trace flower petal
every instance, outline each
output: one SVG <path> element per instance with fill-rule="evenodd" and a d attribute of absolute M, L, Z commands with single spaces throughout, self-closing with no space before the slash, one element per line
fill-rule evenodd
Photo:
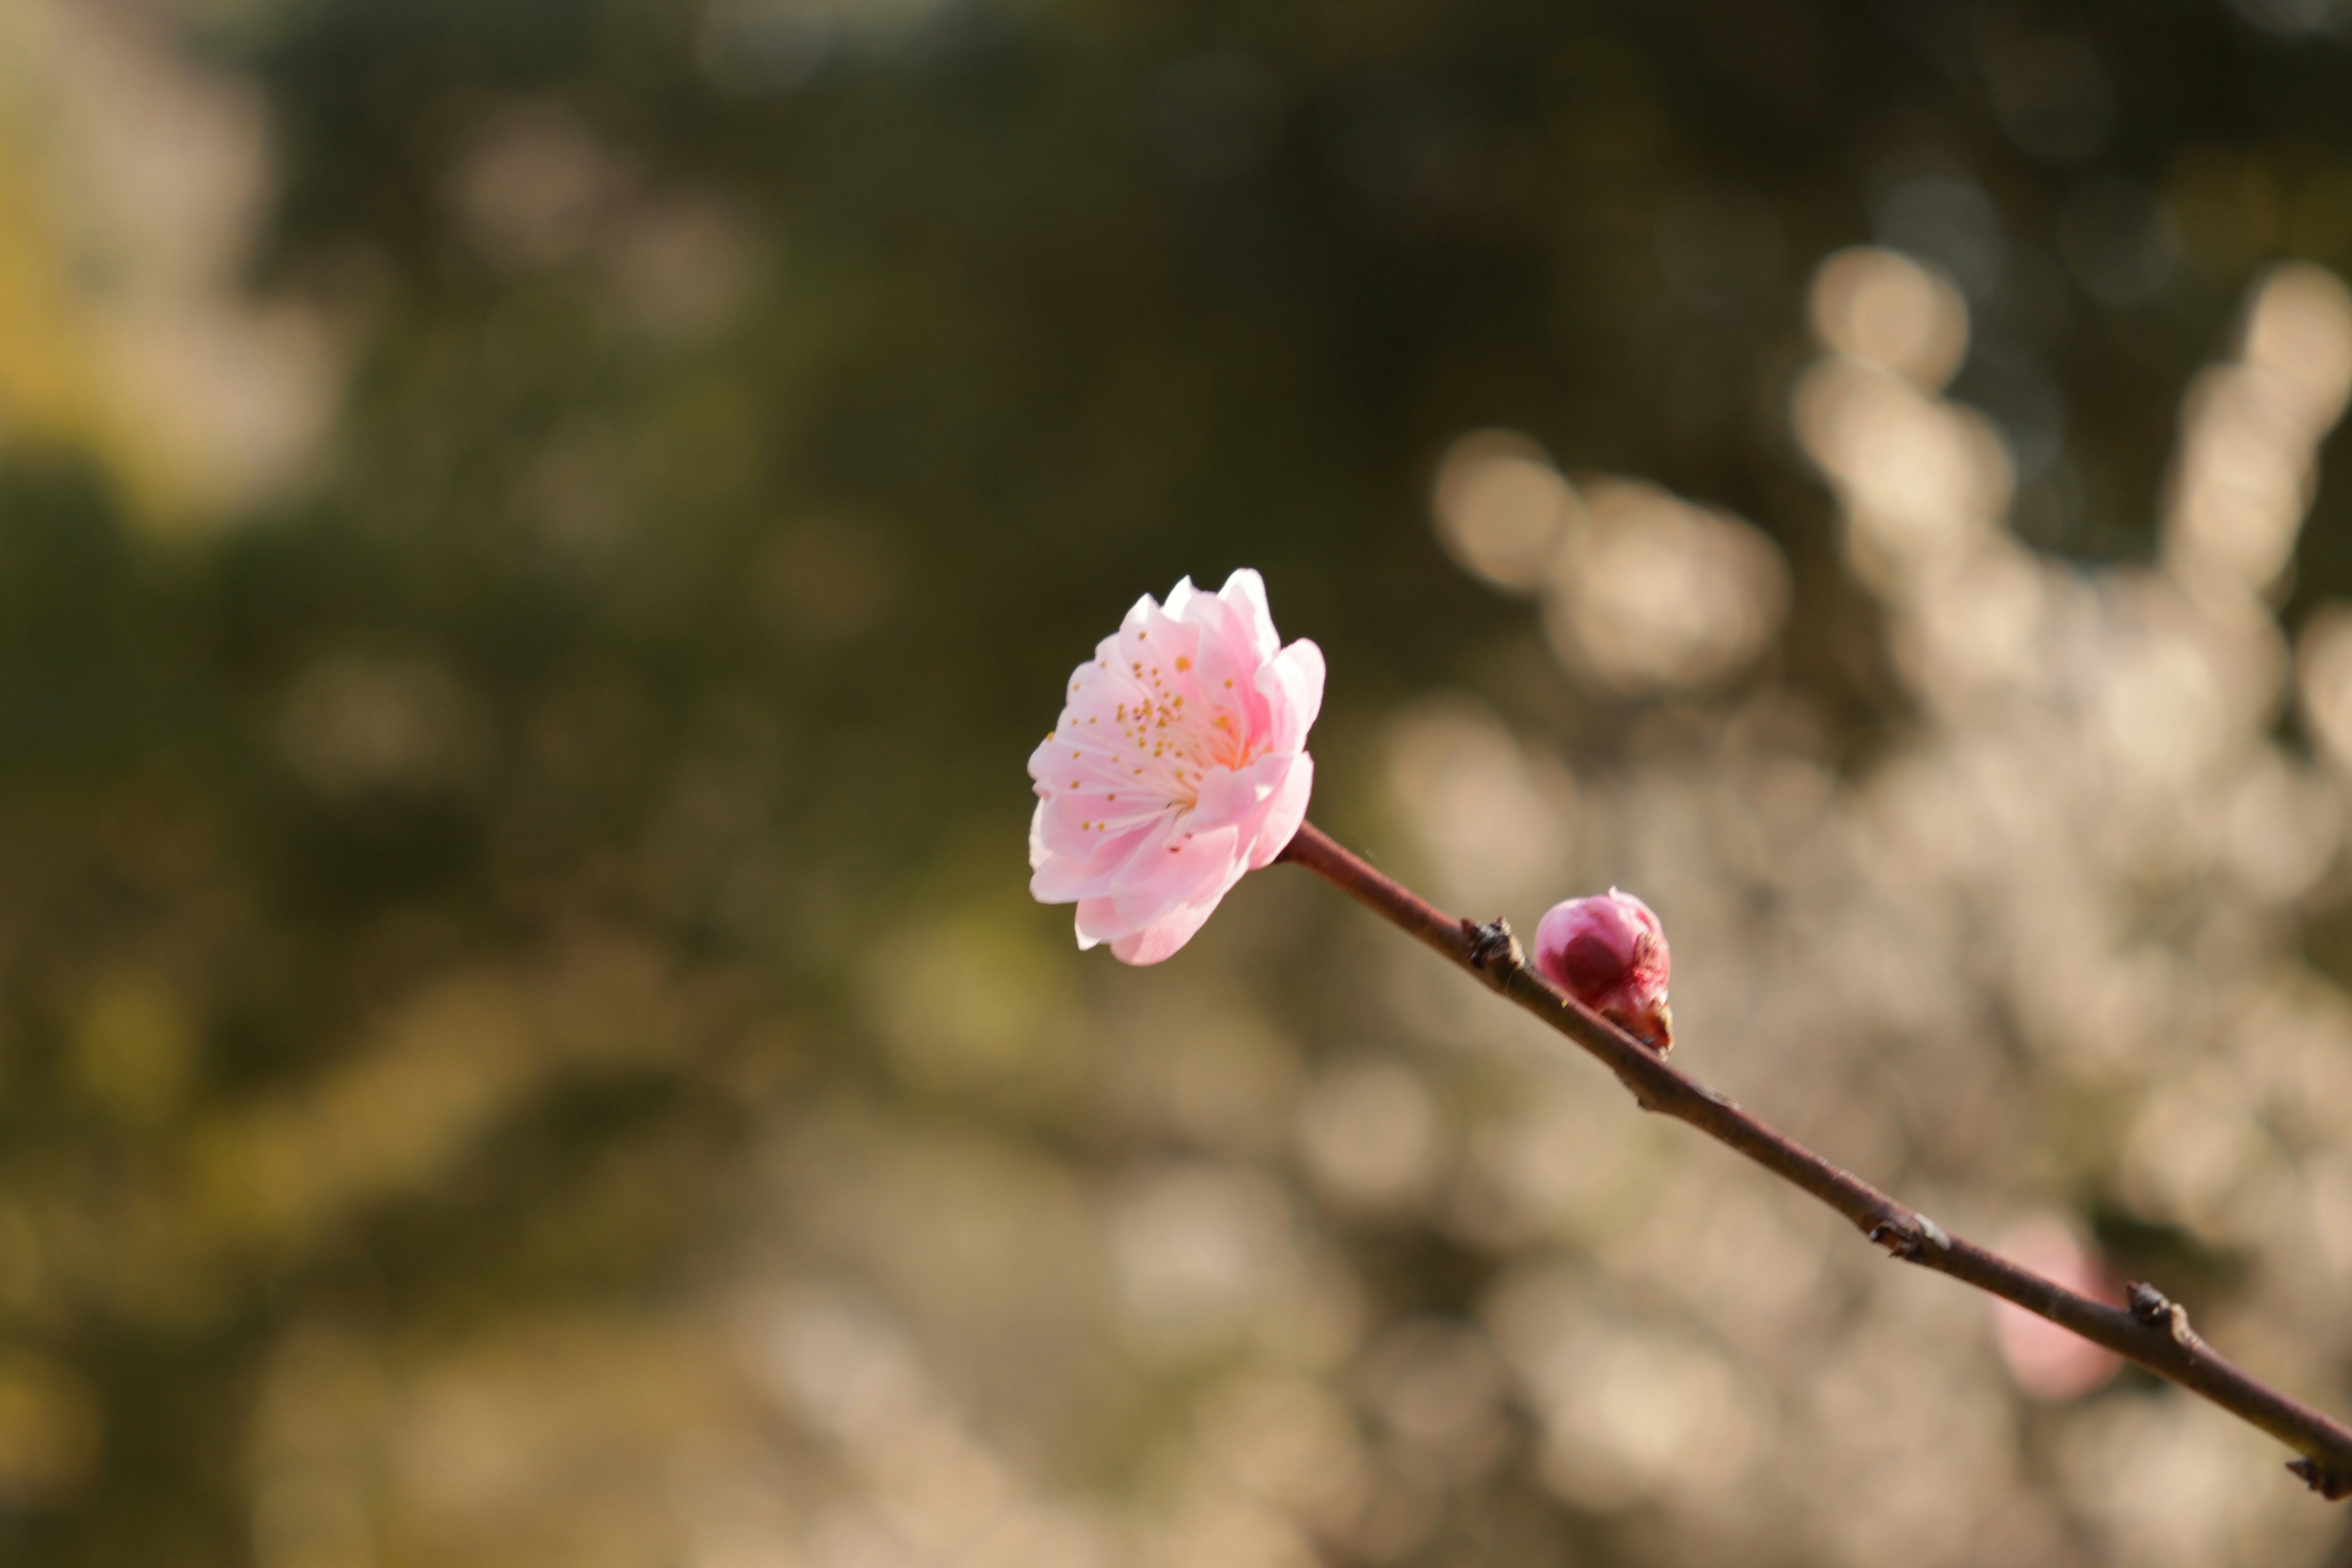
<path fill-rule="evenodd" d="M 1297 760 L 1291 757 L 1269 757 L 1239 770 L 1213 769 L 1205 773 L 1187 826 L 1193 831 L 1233 826 L 1244 826 L 1244 842 L 1254 837 L 1263 808 L 1281 783 L 1283 773 Z"/>
<path fill-rule="evenodd" d="M 1249 853 L 1249 868 L 1255 870 L 1271 863 L 1296 836 L 1303 821 L 1312 791 L 1314 769 L 1312 758 L 1302 753 L 1284 773 L 1265 811 L 1259 829 Z"/>
<path fill-rule="evenodd" d="M 1110 895 L 1122 871 L 1140 853 L 1147 852 L 1155 837 L 1165 837 L 1167 818 L 1127 827 L 1090 833 L 1074 846 L 1065 847 L 1045 835 L 1044 857 L 1040 858 L 1041 831 L 1033 824 L 1031 894 L 1042 902 L 1059 903 Z M 1039 815 L 1045 815 L 1046 803 L 1041 803 Z"/>
<path fill-rule="evenodd" d="M 1242 568 L 1232 574 L 1217 596 L 1240 615 L 1246 634 L 1260 662 L 1273 658 L 1282 646 L 1274 625 L 1263 581 L 1255 569 Z"/>
<path fill-rule="evenodd" d="M 1129 964 L 1140 966 L 1159 963 L 1186 944 L 1213 912 L 1221 898 L 1180 907 L 1138 932 L 1115 940 L 1111 944 L 1113 954 Z"/>
<path fill-rule="evenodd" d="M 1105 896 L 1083 899 L 1077 901 L 1075 922 L 1077 945 L 1081 951 L 1088 950 L 1104 942 L 1113 942 L 1132 934 L 1132 928 L 1120 923 L 1108 898 Z"/>
<path fill-rule="evenodd" d="M 1266 699 L 1271 719 L 1269 743 L 1277 751 L 1294 751 L 1303 747 L 1307 732 L 1319 714 L 1326 677 L 1325 660 L 1318 644 L 1301 637 L 1267 662 L 1257 673 L 1256 684 Z"/>
<path fill-rule="evenodd" d="M 1119 921 L 1130 930 L 1146 927 L 1162 911 L 1174 906 L 1218 897 L 1247 868 L 1237 830 L 1229 826 L 1186 836 L 1172 828 L 1164 845 L 1148 847 L 1133 857 L 1113 884 L 1108 894 Z"/>

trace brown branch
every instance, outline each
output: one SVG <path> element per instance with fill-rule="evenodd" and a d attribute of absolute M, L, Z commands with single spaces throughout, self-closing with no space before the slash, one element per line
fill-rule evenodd
<path fill-rule="evenodd" d="M 2126 1309 L 2113 1307 L 2070 1291 L 1958 1237 L 1771 1128 L 1682 1072 L 1558 988 L 1530 966 L 1503 922 L 1483 926 L 1447 915 L 1306 823 L 1279 858 L 1312 870 L 1564 1034 L 1611 1069 L 1643 1109 L 1675 1117 L 1728 1146 L 1842 1214 L 1871 1240 L 1898 1258 L 1937 1271 L 2019 1305 L 2188 1389 L 2280 1439 L 2304 1456 L 2287 1467 L 2327 1500 L 2352 1496 L 2352 1430 L 2243 1373 L 2212 1350 L 2189 1327 L 2185 1310 L 2149 1286 L 2134 1284 Z"/>

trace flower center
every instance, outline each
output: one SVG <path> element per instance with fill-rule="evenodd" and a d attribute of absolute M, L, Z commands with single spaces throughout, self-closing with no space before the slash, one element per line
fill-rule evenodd
<path fill-rule="evenodd" d="M 1241 715 L 1221 704 L 1209 704 L 1205 720 L 1198 705 L 1188 710 L 1187 696 L 1168 690 L 1154 669 L 1148 675 L 1138 669 L 1148 689 L 1139 700 L 1118 707 L 1116 716 L 1123 740 L 1142 764 L 1137 770 L 1142 781 L 1183 811 L 1195 807 L 1205 773 L 1211 766 L 1237 772 L 1255 759 Z"/>

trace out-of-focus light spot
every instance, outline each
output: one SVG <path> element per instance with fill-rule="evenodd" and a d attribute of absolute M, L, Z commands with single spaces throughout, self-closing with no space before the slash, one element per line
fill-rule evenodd
<path fill-rule="evenodd" d="M 1451 445 L 1439 464 L 1433 488 L 1433 511 L 1440 541 L 1463 567 L 1497 587 L 1530 591 L 1540 584 L 1579 507 L 1575 494 L 1538 445 L 1513 432 L 1488 430 L 1465 436 Z"/>
<path fill-rule="evenodd" d="M 1684 500 L 1643 481 L 1598 476 L 1581 497 L 1532 442 L 1512 433 L 1485 430 L 1459 439 L 1439 465 L 1433 506 L 1441 541 L 1465 568 L 1500 588 L 1542 590 L 1551 645 L 1568 667 L 1604 685 L 1628 693 L 1710 684 L 1735 673 L 1762 653 L 1780 630 L 1790 592 L 1788 568 L 1777 544 L 1739 518 Z"/>
<path fill-rule="evenodd" d="M 2175 470 L 2167 510 L 2171 542 L 2200 562 L 2224 567 L 2252 586 L 2269 584 L 2284 569 L 2292 552 L 2306 502 L 2310 474 L 2308 443 L 2297 438 L 2295 426 L 2303 423 L 2303 405 L 2284 379 L 2246 365 L 2222 365 L 2202 372 L 2183 401 L 2183 451 Z"/>
<path fill-rule="evenodd" d="M 478 129 L 451 176 L 448 197 L 467 236 L 496 262 L 516 268 L 546 267 L 571 259 L 586 246 L 606 204 L 614 197 L 624 177 L 617 165 L 589 129 L 569 112 L 550 103 L 513 103 L 494 113 Z"/>
<path fill-rule="evenodd" d="M 2001 44 L 1984 52 L 1987 80 L 1995 118 L 2013 143 L 2037 161 L 2063 167 L 2079 166 L 2096 157 L 2108 142 L 2116 119 L 2113 89 L 2097 53 L 2080 40 L 2047 36 Z"/>
<path fill-rule="evenodd" d="M 1780 628 L 1791 592 L 1788 566 L 1776 542 L 1732 514 L 1686 501 L 1646 481 L 1602 478 L 1584 487 L 1588 516 L 1572 532 L 1555 569 L 1546 604 L 1545 627 L 1555 650 L 1568 665 L 1618 690 L 1631 692 L 1712 684 L 1738 673 L 1769 647 Z"/>
<path fill-rule="evenodd" d="M 1504 908 L 1542 900 L 1554 891 L 1567 868 L 1578 802 L 1573 780 L 1553 757 L 1525 748 L 1495 714 L 1467 699 L 1439 699 L 1406 709 L 1391 721 L 1386 738 L 1387 780 L 1415 837 L 1426 853 L 1441 895 L 1452 903 Z"/>
<path fill-rule="evenodd" d="M 1368 1502 L 1344 1542 L 1357 1559 L 1374 1565 L 1408 1563 L 1447 1524 L 1450 1500 L 1447 1490 L 1414 1473 L 1391 1468 L 1378 1477 Z"/>
<path fill-rule="evenodd" d="M 2305 718 L 2340 769 L 2352 773 L 2352 606 L 2333 601 L 2314 610 L 2304 629 L 2297 648 L 2298 688 Z"/>
<path fill-rule="evenodd" d="M 1318 1384 L 1299 1376 L 1244 1373 L 1211 1392 L 1198 1414 L 1202 1440 L 1236 1483 L 1261 1500 L 1283 1510 L 1321 1532 L 1347 1530 L 1365 1505 L 1369 1484 L 1360 1436 L 1347 1408 Z"/>
<path fill-rule="evenodd" d="M 2303 1255 L 2321 1277 L 2322 1288 L 2331 1307 L 2352 1289 L 2352 1155 L 2334 1152 L 2307 1160 L 2299 1171 L 2296 1194 L 2299 1226 L 2310 1251 Z"/>
<path fill-rule="evenodd" d="M 2028 552 L 2003 540 L 1972 553 L 1919 607 L 1916 624 L 1898 638 L 1895 651 L 1907 674 L 1925 689 L 1958 690 L 2028 683 L 2037 673 L 2047 608 L 2043 573 Z"/>
<path fill-rule="evenodd" d="M 1414 1454 L 1417 1463 L 1433 1468 L 1450 1480 L 1479 1474 L 1501 1458 L 1509 1436 L 1503 1404 L 1507 1390 L 1506 1369 L 1483 1336 L 1465 1325 L 1436 1319 L 1416 1319 L 1394 1326 L 1366 1355 L 1361 1371 L 1367 1398 L 1390 1434 Z"/>
<path fill-rule="evenodd" d="M 1989 422 L 1975 412 L 1925 395 L 1901 376 L 1852 359 L 1833 356 L 1816 363 L 1801 376 L 1792 399 L 1792 420 L 1800 444 L 1837 486 L 1848 506 L 1848 558 L 1859 575 L 1882 592 L 1896 592 L 1963 559 L 2004 515 L 2014 489 L 2014 471 L 2003 444 Z"/>
<path fill-rule="evenodd" d="M 2265 1219 L 2281 1178 L 2276 1142 L 2249 1102 L 2249 1086 L 2232 1066 L 2216 1061 L 2159 1089 L 2145 1104 L 2126 1140 L 2122 1164 L 2122 1188 L 2126 1198 L 2142 1215 L 2154 1220 L 2184 1225 L 2210 1243 L 2250 1243 Z"/>
<path fill-rule="evenodd" d="M 1034 1496 L 1014 1468 L 978 1436 L 925 1368 L 888 1307 L 862 1290 L 812 1284 L 751 1300 L 741 1313 L 741 1346 L 751 1373 L 785 1409 L 831 1442 L 865 1494 L 841 1501 L 798 1532 L 790 1510 L 777 1507 L 769 1474 L 755 1461 L 705 1454 L 674 1483 L 690 1524 L 713 1550 L 709 1561 L 788 1563 L 970 1563 L 975 1568 L 1103 1568 L 1108 1553 L 1093 1521 Z"/>
<path fill-rule="evenodd" d="M 2108 1383 L 2122 1364 L 2117 1355 L 2004 1300 L 1990 1301 L 1999 1351 L 2011 1376 L 2022 1392 L 2036 1399 L 2060 1403 L 2079 1397 Z M 2116 1289 L 2092 1251 L 2063 1219 L 2041 1215 L 2008 1229 L 1993 1244 L 1994 1250 L 2064 1289 L 2116 1305 Z"/>
<path fill-rule="evenodd" d="M 1969 298 L 1982 301 L 2000 285 L 2006 267 L 2008 244 L 1997 210 L 1982 188 L 1972 181 L 1947 175 L 1927 175 L 1906 180 L 1882 196 L 1874 212 L 1874 235 L 1884 247 L 1927 259 L 1942 268 Z"/>
<path fill-rule="evenodd" d="M 743 219 L 726 203 L 707 195 L 672 195 L 635 203 L 614 216 L 604 265 L 629 320 L 654 337 L 675 341 L 702 337 L 727 322 L 749 290 L 756 258 Z"/>
<path fill-rule="evenodd" d="M 1291 1255 L 1291 1223 L 1283 1194 L 1264 1177 L 1202 1164 L 1168 1170 L 1146 1177 L 1120 1199 L 1112 1221 L 1111 1247 L 1122 1301 L 1132 1323 L 1150 1342 L 1174 1350 L 1195 1348 L 1236 1331 Z"/>
<path fill-rule="evenodd" d="M 2228 1047 L 2247 1063 L 2263 1114 L 2294 1152 L 2298 1176 L 2322 1174 L 2335 1157 L 2312 1152 L 2326 1145 L 2352 1156 L 2352 1141 L 2345 1140 L 2341 1107 L 2352 1102 L 2352 1000 L 2330 979 L 2314 968 L 2289 962 L 2263 977 L 2271 982 L 2231 1009 L 2226 1037 Z M 2346 1208 L 2338 1223 L 2352 1228 L 2352 1208 Z"/>
<path fill-rule="evenodd" d="M 1479 1123 L 1466 1140 L 1450 1198 L 1448 1222 L 1458 1233 L 1481 1245 L 1499 1249 L 1526 1244 L 1533 1237 L 1559 1233 L 1587 1243 L 1610 1233 L 1645 1190 L 1652 1174 L 1647 1160 L 1650 1145 L 1622 1120 L 1605 1116 L 1587 1099 L 1558 1094 L 1524 1095 L 1507 1112 Z"/>
<path fill-rule="evenodd" d="M 804 1559 L 795 1548 L 795 1510 L 782 1495 L 774 1467 L 757 1452 L 728 1452 L 723 1449 L 684 1457 L 674 1465 L 669 1489 L 684 1540 L 678 1568 L 803 1568 Z"/>
<path fill-rule="evenodd" d="M 479 756 L 485 725 L 470 699 L 446 670 L 427 661 L 347 655 L 322 659 L 299 677 L 285 700 L 280 721 L 281 742 L 289 760 L 319 790 L 334 795 L 378 789 L 430 790 L 458 783 Z"/>
<path fill-rule="evenodd" d="M 1343 1065 L 1322 1075 L 1311 1088 L 1299 1112 L 1298 1134 L 1301 1152 L 1317 1187 L 1344 1207 L 1389 1211 L 1412 1204 L 1426 1193 L 1437 1173 L 1442 1152 L 1440 1114 L 1426 1087 L 1413 1072 L 1395 1062 L 1370 1061 Z"/>
<path fill-rule="evenodd" d="M 1822 1283 L 1821 1240 L 1808 1230 L 1810 1218 L 1780 1194 L 1768 1194 L 1717 1170 L 1684 1167 L 1665 1175 L 1660 1191 L 1656 1170 L 1620 1172 L 1620 1198 L 1628 1185 L 1655 1193 L 1654 1205 L 1635 1222 L 1621 1215 L 1596 1249 L 1616 1279 L 1652 1300 L 1676 1301 L 1724 1333 L 1773 1333 L 1801 1319 Z"/>
<path fill-rule="evenodd" d="M 2178 781 L 2196 777 L 2217 760 L 2221 749 L 2231 738 L 2229 696 L 2210 662 L 2183 642 L 2148 638 L 2126 640 L 2101 668 L 2094 699 L 2095 715 L 2116 752 L 2137 771 L 2149 776 Z"/>
<path fill-rule="evenodd" d="M 800 1558 L 790 1568 L 926 1568 L 925 1560 L 911 1543 L 906 1542 L 871 1504 L 862 1501 L 829 1506 L 814 1521 L 803 1538 Z"/>
<path fill-rule="evenodd" d="M 2352 291 L 2332 274 L 2305 263 L 2275 268 L 2256 286 L 2246 318 L 2240 359 L 2201 372 L 2182 401 L 2180 449 L 2168 481 L 2164 523 L 2167 563 L 2188 584 L 2227 584 L 2260 591 L 2273 588 L 2288 565 L 2315 485 L 2316 445 L 2342 414 L 2352 385 Z"/>
<path fill-rule="evenodd" d="M 2342 416 L 2352 387 L 2352 290 L 2334 272 L 2309 263 L 2286 263 L 2273 268 L 2258 283 L 2244 327 L 2241 356 L 2246 363 L 2277 374 L 2305 395 L 2313 435 L 2326 431 Z"/>
<path fill-rule="evenodd" d="M 2230 795 L 2225 808 L 2225 842 L 2231 863 L 2242 883 L 2268 902 L 2286 902 L 2308 891 L 2333 864 L 2342 840 L 2342 820 L 2336 800 L 2324 780 L 2291 761 L 2273 745 L 2258 747 Z"/>
<path fill-rule="evenodd" d="M 2211 1012 L 2211 995 L 2201 973 L 2177 953 L 2154 943 L 2122 952 L 2104 952 L 2086 947 L 2074 949 L 2072 968 L 2061 957 L 2038 966 L 2036 975 L 2050 1002 L 2077 1010 L 2075 1037 L 2064 1044 L 2074 1055 L 2069 1066 L 2086 1078 L 2121 1081 L 2131 1069 L 2144 1071 L 2206 1027 Z"/>
<path fill-rule="evenodd" d="M 2257 1479 L 2278 1463 L 2261 1433 L 2200 1400 L 2169 1395 L 2099 1401 L 2061 1428 L 2056 1470 L 2074 1506 L 2095 1523 L 2119 1560 L 2158 1568 L 2201 1568 L 2214 1563 L 2277 1561 L 2281 1537 L 2275 1520 L 2263 1512 Z"/>
<path fill-rule="evenodd" d="M 1796 1459 L 1808 1474 L 1822 1470 L 1849 1477 L 1853 1494 L 1817 1515 L 1830 1562 L 1850 1568 L 1869 1568 L 1917 1556 L 1906 1542 L 1965 1540 L 1978 1521 L 1975 1512 L 1946 1485 L 1937 1485 L 1920 1468 L 1930 1454 L 1942 1456 L 1950 1473 L 1979 1475 L 2015 1464 L 2015 1417 L 2005 1391 L 1960 1358 L 1938 1358 L 1930 1363 L 1906 1353 L 1905 1346 L 1924 1332 L 1956 1337 L 1976 1323 L 1977 1303 L 1957 1300 L 1930 1308 L 1913 1291 L 1908 1300 L 1879 1296 L 1841 1328 L 1835 1349 L 1814 1363 L 1813 1374 L 1795 1395 L 1811 1407 L 1814 1448 Z M 1923 1431 L 1919 1412 L 1933 1412 Z M 1946 1563 L 1969 1561 L 1957 1552 Z"/>
<path fill-rule="evenodd" d="M 76 1073 L 90 1095 L 128 1122 L 148 1125 L 169 1116 L 183 1101 L 196 1069 L 199 1043 L 194 1022 L 180 997 L 156 976 L 122 974 L 97 986 L 85 1006 L 73 1039 Z"/>
<path fill-rule="evenodd" d="M 1272 1510 L 1227 1492 L 1197 1500 L 1175 1519 L 1160 1521 L 1150 1532 L 1148 1552 L 1137 1553 L 1138 1559 L 1157 1568 L 1317 1568 L 1322 1559 L 1294 1525 Z"/>
<path fill-rule="evenodd" d="M 1878 247 L 1854 247 L 1825 258 L 1814 273 L 1810 300 L 1811 321 L 1819 341 L 1837 353 L 1897 373 L 1923 390 L 1935 391 L 1948 383 L 1965 356 L 1969 340 L 1969 316 L 1965 300 L 1949 277 L 1906 256 Z"/>
<path fill-rule="evenodd" d="M 1498 1338 L 1530 1385 L 1546 1433 L 1540 1472 L 1552 1489 L 1579 1507 L 1614 1512 L 1664 1494 L 1703 1492 L 1736 1484 L 1757 1458 L 1760 1437 L 1769 1426 L 1769 1414 L 1721 1353 L 1695 1337 L 1621 1322 L 1607 1314 L 1591 1312 L 1547 1325 L 1524 1321 L 1525 1303 L 1507 1300 L 1498 1310 Z"/>
<path fill-rule="evenodd" d="M 1010 1474 L 992 1454 L 971 1436 L 959 1421 L 943 1413 L 889 1435 L 862 1456 L 875 1481 L 877 1510 L 922 1562 L 938 1562 L 1016 1521 L 1016 1501 Z"/>
<path fill-rule="evenodd" d="M 67 1365 L 26 1350 L 0 1354 L 0 1500 L 16 1510 L 39 1510 L 68 1504 L 85 1489 L 99 1463 L 102 1432 L 101 1407 L 85 1382 Z"/>
<path fill-rule="evenodd" d="M 743 1347 L 755 1375 L 790 1409 L 819 1429 L 851 1440 L 895 1430 L 928 1414 L 931 1399 L 922 1370 L 898 1323 L 877 1301 L 846 1289 L 810 1287 L 755 1305 L 744 1318 Z"/>
<path fill-rule="evenodd" d="M 143 519 L 168 523 L 217 521 L 310 477 L 316 450 L 337 409 L 344 350 L 321 313 L 289 297 L 260 303 L 247 297 L 253 239 L 272 206 L 273 171 L 266 106 L 253 83 L 201 64 L 166 13 L 48 0 L 15 0 L 0 17 L 0 233 L 7 237 L 7 266 L 0 280 L 0 430 L 87 449 L 113 473 Z"/>

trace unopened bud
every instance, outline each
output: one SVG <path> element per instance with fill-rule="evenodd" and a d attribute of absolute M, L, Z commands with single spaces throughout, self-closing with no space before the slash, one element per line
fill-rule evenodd
<path fill-rule="evenodd" d="M 1663 1056 L 1672 1046 L 1672 1023 L 1668 999 L 1670 952 L 1659 920 L 1643 900 L 1612 888 L 1608 894 L 1564 900 L 1545 913 L 1536 931 L 1534 961 L 1538 970 L 1564 990 Z"/>

